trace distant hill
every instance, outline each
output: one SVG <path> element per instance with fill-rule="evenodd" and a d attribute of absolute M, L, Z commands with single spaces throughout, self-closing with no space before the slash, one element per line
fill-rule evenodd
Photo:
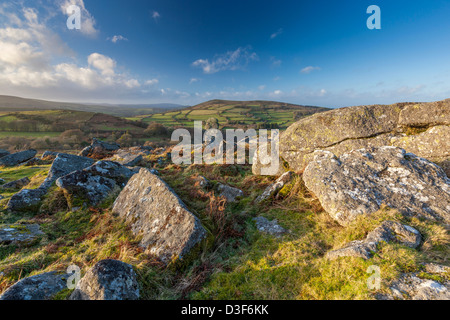
<path fill-rule="evenodd" d="M 221 128 L 275 128 L 284 129 L 294 122 L 301 118 L 315 113 L 330 110 L 322 107 L 297 105 L 288 103 L 271 101 L 241 101 L 219 100 L 213 100 L 180 110 L 172 110 L 161 113 L 152 114 L 147 116 L 139 116 L 138 118 L 145 122 L 157 122 L 172 127 L 192 127 L 195 120 L 200 120 L 205 121 L 212 117 L 218 119 Z"/>
<path fill-rule="evenodd" d="M 0 113 L 0 136 L 32 136 L 36 137 L 41 136 L 55 136 L 67 130 L 73 130 L 78 129 L 86 133 L 93 133 L 99 136 L 106 136 L 113 132 L 118 132 L 123 133 L 127 132 L 140 135 L 146 127 L 145 123 L 130 120 L 106 114 L 100 113 L 70 110 L 38 110 L 34 111 L 20 111 Z"/>
<path fill-rule="evenodd" d="M 50 110 L 68 110 L 103 113 L 121 117 L 131 117 L 141 115 L 145 115 L 164 112 L 168 109 L 178 109 L 184 107 L 176 104 L 135 104 L 121 104 L 117 105 L 109 104 L 86 104 L 78 103 L 58 102 L 34 99 L 30 99 L 11 96 L 0 95 L 0 112 L 23 111 Z"/>

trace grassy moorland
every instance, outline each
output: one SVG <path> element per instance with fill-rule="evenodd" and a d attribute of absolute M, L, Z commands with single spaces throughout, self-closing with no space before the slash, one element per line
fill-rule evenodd
<path fill-rule="evenodd" d="M 422 261 L 448 264 L 449 242 L 447 231 L 440 224 L 399 215 L 396 211 L 386 208 L 374 215 L 363 216 L 345 228 L 336 223 L 321 207 L 317 199 L 307 191 L 300 176 L 281 190 L 279 198 L 257 205 L 254 200 L 274 178 L 252 175 L 250 166 L 224 165 L 177 166 L 170 163 L 156 161 L 160 157 L 165 157 L 165 152 L 146 156 L 144 166 L 158 169 L 162 177 L 200 219 L 211 236 L 201 252 L 180 268 L 167 268 L 150 255 L 143 253 L 138 240 L 121 219 L 111 213 L 111 201 L 99 207 L 88 207 L 73 211 L 69 209 L 62 191 L 54 187 L 44 199 L 38 212 L 9 213 L 3 209 L 13 191 L 0 189 L 0 194 L 5 197 L 0 203 L 0 224 L 15 223 L 39 223 L 45 234 L 41 241 L 28 248 L 0 245 L 0 293 L 20 279 L 47 271 L 64 270 L 71 264 L 76 264 L 85 272 L 97 262 L 107 258 L 118 259 L 135 266 L 141 288 L 141 299 L 374 299 L 374 294 L 387 292 L 389 282 L 401 273 L 423 270 Z M 362 239 L 381 222 L 389 219 L 403 222 L 419 230 L 424 237 L 423 244 L 418 251 L 399 244 L 383 243 L 370 261 L 351 257 L 330 261 L 325 258 L 325 253 L 353 240 Z M 212 191 L 206 191 L 193 180 L 199 175 L 203 175 L 213 183 L 225 183 L 243 189 L 244 195 L 238 203 L 229 204 Z M 2 169 L 1 177 L 8 181 L 28 175 L 36 185 L 44 179 L 49 166 Z M 259 215 L 276 220 L 290 232 L 280 238 L 257 232 L 253 218 Z M 368 289 L 367 280 L 370 275 L 366 271 L 371 264 L 380 267 L 382 278 L 381 290 L 373 291 Z M 71 293 L 67 290 L 54 299 L 63 299 Z M 423 272 L 420 276 L 426 278 L 431 276 Z"/>

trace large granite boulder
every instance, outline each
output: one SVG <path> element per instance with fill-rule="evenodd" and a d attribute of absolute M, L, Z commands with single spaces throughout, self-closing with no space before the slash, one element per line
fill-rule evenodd
<path fill-rule="evenodd" d="M 21 280 L 9 288 L 0 296 L 0 300 L 49 300 L 51 299 L 60 292 L 67 289 L 67 280 L 70 275 L 54 272 L 45 273 L 25 278 Z"/>
<path fill-rule="evenodd" d="M 0 158 L 0 167 L 3 166 L 15 166 L 34 158 L 37 152 L 36 150 L 31 149 L 24 151 L 15 153 L 4 156 Z"/>
<path fill-rule="evenodd" d="M 449 133 L 450 119 L 450 99 L 443 101 L 417 104 L 407 103 L 402 103 L 391 105 L 383 105 L 361 106 L 336 109 L 304 118 L 290 126 L 280 137 L 280 155 L 287 163 L 292 170 L 302 171 L 313 158 L 314 150 L 325 150 L 333 152 L 337 157 L 352 150 L 370 147 L 395 146 L 403 148 L 408 152 L 414 153 L 419 156 L 438 163 L 443 163 L 449 176 L 448 166 L 450 145 Z"/>
<path fill-rule="evenodd" d="M 69 203 L 73 202 L 74 196 L 76 199 L 87 200 L 91 205 L 96 205 L 102 202 L 115 193 L 116 195 L 134 173 L 133 171 L 115 162 L 107 161 L 98 161 L 97 163 L 83 170 L 75 171 L 58 179 L 56 182 L 57 186 L 64 190 L 66 194 L 70 195 Z"/>
<path fill-rule="evenodd" d="M 111 156 L 116 150 L 121 149 L 119 145 L 115 143 L 110 143 L 104 142 L 96 138 L 93 138 L 91 145 L 82 150 L 79 155 L 84 157 L 88 157 L 96 159 L 102 159 Z"/>
<path fill-rule="evenodd" d="M 87 272 L 85 276 L 79 281 L 75 290 L 70 296 L 70 300 L 135 300 L 139 299 L 139 286 L 137 280 L 137 276 L 132 266 L 120 261 L 108 259 L 99 262 Z"/>
<path fill-rule="evenodd" d="M 11 225 L 4 225 L 0 226 L 0 244 L 11 245 L 25 246 L 29 246 L 35 244 L 44 234 L 40 229 L 39 225 L 35 224 L 29 225 L 9 224 Z"/>
<path fill-rule="evenodd" d="M 143 168 L 131 178 L 114 203 L 113 212 L 123 217 L 135 235 L 141 236 L 140 246 L 144 248 L 146 253 L 155 255 L 167 264 L 176 260 L 182 259 L 198 244 L 206 237 L 206 231 L 197 217 L 189 211 L 185 205 L 172 189 L 159 177 L 153 174 L 147 169 Z"/>
<path fill-rule="evenodd" d="M 325 210 L 338 222 L 344 226 L 361 214 L 369 214 L 378 210 L 384 205 L 396 209 L 403 215 L 421 217 L 443 221 L 448 224 L 450 220 L 450 180 L 441 168 L 429 161 L 406 152 L 402 149 L 394 147 L 382 147 L 356 150 L 337 157 L 329 151 L 316 151 L 313 161 L 309 163 L 304 172 L 303 177 L 306 187 L 316 195 Z"/>
<path fill-rule="evenodd" d="M 384 221 L 381 225 L 368 234 L 365 240 L 359 240 L 353 241 L 345 245 L 343 248 L 331 251 L 327 253 L 327 258 L 331 259 L 335 259 L 339 257 L 359 257 L 365 259 L 371 258 L 373 253 L 377 251 L 377 245 L 382 242 L 390 243 L 391 242 L 399 243 L 412 248 L 416 248 L 420 245 L 422 238 L 420 232 L 409 226 L 393 221 Z"/>

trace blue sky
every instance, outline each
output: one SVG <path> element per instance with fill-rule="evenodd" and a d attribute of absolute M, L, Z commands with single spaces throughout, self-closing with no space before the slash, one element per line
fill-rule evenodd
<path fill-rule="evenodd" d="M 432 101 L 450 98 L 450 1 L 349 1 L 279 1 L 227 0 L 202 1 L 184 0 L 129 1 L 68 0 L 27 1 L 5 1 L 0 6 L 0 93 L 42 99 L 88 102 L 129 103 L 153 103 L 168 102 L 190 105 L 212 99 L 254 100 L 259 99 L 331 107 L 411 101 Z M 67 30 L 65 8 L 72 3 L 81 7 L 81 30 Z M 369 5 L 378 5 L 381 10 L 381 30 L 369 30 L 365 24 L 369 16 L 366 12 Z"/>

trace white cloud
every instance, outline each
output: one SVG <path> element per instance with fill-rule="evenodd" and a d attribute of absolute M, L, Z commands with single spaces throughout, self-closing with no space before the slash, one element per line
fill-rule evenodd
<path fill-rule="evenodd" d="M 125 37 L 121 35 L 115 35 L 111 38 L 107 38 L 107 40 L 109 40 L 114 43 L 117 43 L 119 41 L 127 41 L 129 40 Z"/>
<path fill-rule="evenodd" d="M 96 22 L 94 18 L 91 14 L 86 8 L 83 0 L 59 0 L 61 10 L 65 15 L 69 16 L 72 14 L 67 12 L 67 8 L 71 5 L 75 5 L 80 7 L 81 11 L 81 27 L 80 31 L 85 35 L 95 37 L 99 32 L 96 28 Z"/>
<path fill-rule="evenodd" d="M 152 13 L 152 17 L 156 22 L 160 17 L 160 16 L 159 12 L 155 11 L 153 11 Z"/>
<path fill-rule="evenodd" d="M 283 29 L 281 28 L 279 29 L 275 32 L 271 34 L 270 39 L 275 39 L 275 38 L 283 33 Z"/>
<path fill-rule="evenodd" d="M 97 69 L 101 72 L 101 74 L 108 76 L 112 76 L 115 74 L 114 70 L 116 66 L 116 62 L 112 59 L 111 58 L 101 54 L 97 53 L 91 53 L 93 54 L 89 55 L 88 60 L 89 65 Z"/>
<path fill-rule="evenodd" d="M 316 70 L 321 70 L 321 68 L 320 67 L 308 66 L 304 68 L 299 71 L 303 74 L 308 74 Z"/>
<path fill-rule="evenodd" d="M 277 67 L 281 66 L 282 62 L 283 61 L 279 59 L 275 59 L 273 56 L 271 59 L 272 63 L 272 67 Z"/>
<path fill-rule="evenodd" d="M 145 83 L 146 85 L 151 86 L 155 85 L 159 83 L 159 80 L 157 79 L 149 79 L 151 80 L 147 80 Z"/>
<path fill-rule="evenodd" d="M 259 87 L 258 85 L 258 90 L 262 91 L 267 87 L 264 85 L 260 85 Z"/>
<path fill-rule="evenodd" d="M 197 78 L 192 78 L 189 80 L 189 84 L 194 84 L 192 83 L 198 82 L 201 80 Z"/>
<path fill-rule="evenodd" d="M 228 51 L 226 54 L 216 55 L 212 61 L 210 61 L 207 59 L 198 59 L 192 63 L 193 66 L 202 68 L 203 72 L 207 74 L 211 74 L 226 70 L 235 70 L 242 69 L 246 67 L 250 61 L 258 60 L 258 56 L 255 52 L 251 52 L 249 47 L 244 48 L 240 47 L 233 51 Z"/>
<path fill-rule="evenodd" d="M 0 25 L 0 93 L 5 94 L 24 96 L 29 96 L 46 99 L 68 99 L 73 100 L 106 98 L 133 96 L 142 96 L 144 91 L 139 80 L 125 73 L 117 71 L 117 62 L 109 56 L 95 52 L 78 61 L 73 51 L 43 22 L 47 19 L 40 17 L 36 10 L 29 8 L 25 8 L 20 12 L 16 11 L 16 17 L 20 20 L 13 27 Z M 158 83 L 156 78 L 141 82 L 149 87 Z M 11 15 L 0 7 L 0 21 Z M 148 92 L 155 94 L 158 90 L 155 88 Z"/>

